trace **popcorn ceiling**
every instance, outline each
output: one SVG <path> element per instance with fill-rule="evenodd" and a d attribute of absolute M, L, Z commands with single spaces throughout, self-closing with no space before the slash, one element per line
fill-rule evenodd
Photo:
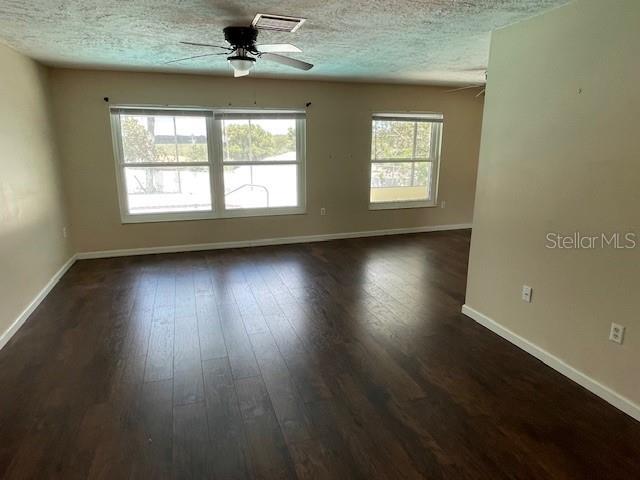
<path fill-rule="evenodd" d="M 308 21 L 295 33 L 260 31 L 259 43 L 293 43 L 304 51 L 290 56 L 316 64 L 310 72 L 303 72 L 259 60 L 252 75 L 414 83 L 464 84 L 484 81 L 484 70 L 488 61 L 490 34 L 492 30 L 524 19 L 563 4 L 567 0 L 405 0 L 334 1 L 304 0 L 219 2 L 214 0 L 0 0 L 0 40 L 17 50 L 48 65 L 87 68 L 104 68 L 231 75 L 225 56 L 206 57 L 169 65 L 163 63 L 178 58 L 207 53 L 207 49 L 178 44 L 180 40 L 224 44 L 222 28 L 228 25 L 248 25 L 256 12 L 306 17 Z"/>

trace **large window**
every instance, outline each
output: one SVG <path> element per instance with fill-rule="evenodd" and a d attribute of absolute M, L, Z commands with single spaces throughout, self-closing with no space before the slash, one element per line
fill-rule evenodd
<path fill-rule="evenodd" d="M 298 205 L 298 196 L 297 183 L 299 163 L 297 152 L 296 118 L 274 118 L 267 116 L 262 117 L 233 113 L 221 115 L 222 143 L 224 174 L 225 205 L 227 209 L 268 208 L 294 207 Z"/>
<path fill-rule="evenodd" d="M 174 220 L 236 216 L 299 213 L 304 211 L 305 116 L 302 112 L 147 109 L 123 107 L 111 110 L 122 218 L 124 222 Z"/>
<path fill-rule="evenodd" d="M 442 114 L 375 114 L 372 119 L 371 163 L 370 178 L 370 208 L 396 208 L 434 206 L 436 202 L 438 173 L 443 119 Z"/>

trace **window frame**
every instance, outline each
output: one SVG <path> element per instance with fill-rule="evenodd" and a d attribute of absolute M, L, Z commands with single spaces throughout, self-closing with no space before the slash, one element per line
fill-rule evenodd
<path fill-rule="evenodd" d="M 306 214 L 306 112 L 302 110 L 280 109 L 214 108 L 170 106 L 129 105 L 112 105 L 109 110 L 116 174 L 116 183 L 121 223 L 145 223 L 264 216 Z M 296 116 L 296 161 L 268 162 L 242 162 L 242 164 L 253 164 L 266 165 L 277 164 L 288 165 L 297 164 L 297 177 L 296 182 L 298 205 L 289 207 L 275 207 L 227 209 L 224 202 L 224 164 L 221 125 L 221 116 L 227 113 L 240 114 L 250 116 L 271 115 Z M 207 162 L 186 162 L 125 164 L 124 159 L 121 125 L 121 114 L 132 114 L 151 115 L 155 112 L 168 115 L 177 112 L 200 114 L 206 118 L 207 146 Z M 191 210 L 171 212 L 135 214 L 129 213 L 129 208 L 125 174 L 125 168 L 132 165 L 139 166 L 207 166 L 209 170 L 209 177 L 211 201 L 211 209 L 201 211 Z"/>
<path fill-rule="evenodd" d="M 439 112 L 405 112 L 401 113 L 373 112 L 371 118 L 369 149 L 368 210 L 404 209 L 409 208 L 423 208 L 436 207 L 438 203 L 438 193 L 444 121 L 444 115 Z M 375 163 L 430 163 L 432 167 L 431 182 L 429 190 L 432 194 L 430 199 L 423 200 L 403 200 L 383 201 L 375 202 L 371 201 L 371 192 L 372 168 Z M 430 150 L 428 159 L 404 158 L 373 159 L 374 152 L 372 150 L 375 120 L 428 122 L 434 124 L 435 128 L 432 127 L 431 133 Z"/>
<path fill-rule="evenodd" d="M 269 165 L 297 165 L 297 194 L 298 206 L 229 209 L 225 206 L 222 210 L 220 218 L 295 214 L 306 214 L 306 172 L 305 168 L 306 160 L 306 113 L 299 111 L 257 110 L 229 109 L 221 109 L 216 111 L 219 117 L 213 119 L 214 129 L 214 137 L 216 141 L 216 157 L 218 161 L 220 174 L 217 180 L 218 187 L 216 197 L 219 203 L 224 206 L 224 167 L 231 165 L 241 166 L 246 165 L 264 166 Z M 222 142 L 223 138 L 222 131 L 222 122 L 226 113 L 251 118 L 258 118 L 272 115 L 277 116 L 283 115 L 284 119 L 287 115 L 296 116 L 296 161 L 261 161 L 225 162 Z"/>

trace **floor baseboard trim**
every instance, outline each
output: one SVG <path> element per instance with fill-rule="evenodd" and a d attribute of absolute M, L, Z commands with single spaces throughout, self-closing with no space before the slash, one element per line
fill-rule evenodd
<path fill-rule="evenodd" d="M 72 255 L 62 267 L 56 272 L 42 289 L 9 327 L 9 328 L 0 335 L 0 349 L 2 349 L 19 329 L 45 298 L 76 260 L 76 255 Z"/>
<path fill-rule="evenodd" d="M 558 372 L 567 377 L 638 421 L 640 421 L 640 406 L 568 364 L 559 358 L 501 325 L 494 320 L 471 307 L 465 304 L 462 308 L 462 313 L 541 361 Z"/>
<path fill-rule="evenodd" d="M 248 240 L 167 246 L 84 252 L 76 253 L 77 259 L 92 259 L 140 255 L 210 250 L 291 244 L 317 242 L 345 239 L 404 234 L 466 229 L 472 228 L 472 224 L 451 224 L 447 225 L 441 225 L 380 230 L 351 232 L 328 234 L 272 238 L 252 240 Z"/>

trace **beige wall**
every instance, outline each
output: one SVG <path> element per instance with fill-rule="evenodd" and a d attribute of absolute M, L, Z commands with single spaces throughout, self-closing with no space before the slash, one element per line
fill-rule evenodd
<path fill-rule="evenodd" d="M 475 92 L 443 93 L 445 89 L 411 86 L 224 78 L 218 77 L 65 70 L 56 68 L 52 73 L 55 111 L 68 191 L 74 242 L 77 252 L 227 241 L 450 224 L 471 223 L 483 101 L 474 97 Z M 121 225 L 118 207 L 114 162 L 107 104 L 103 100 L 107 95 L 113 104 L 157 104 L 283 108 L 302 108 L 309 101 L 307 132 L 307 215 L 302 215 Z M 373 111 L 400 111 L 405 110 L 440 111 L 445 117 L 440 187 L 440 199 L 446 200 L 446 209 L 432 208 L 379 211 L 368 211 L 368 160 L 370 145 L 370 116 Z M 319 216 L 321 206 L 327 209 L 327 216 Z"/>
<path fill-rule="evenodd" d="M 65 224 L 63 197 L 61 193 L 58 159 L 53 134 L 50 112 L 46 69 L 0 44 L 0 63 L 2 70 L 0 77 L 0 318 L 0 337 L 69 258 L 72 250 L 62 235 L 62 229 Z"/>
<path fill-rule="evenodd" d="M 640 3 L 636 0 L 582 0 L 530 20 L 493 33 L 482 139 L 466 304 L 640 405 L 640 316 L 638 312 L 638 288 L 640 284 L 640 246 L 632 250 L 554 250 L 545 248 L 545 233 L 640 232 L 640 61 Z M 623 346 L 607 341 L 612 320 L 628 327 Z M 533 286 L 533 303 L 527 304 L 519 299 L 522 284 Z"/>

